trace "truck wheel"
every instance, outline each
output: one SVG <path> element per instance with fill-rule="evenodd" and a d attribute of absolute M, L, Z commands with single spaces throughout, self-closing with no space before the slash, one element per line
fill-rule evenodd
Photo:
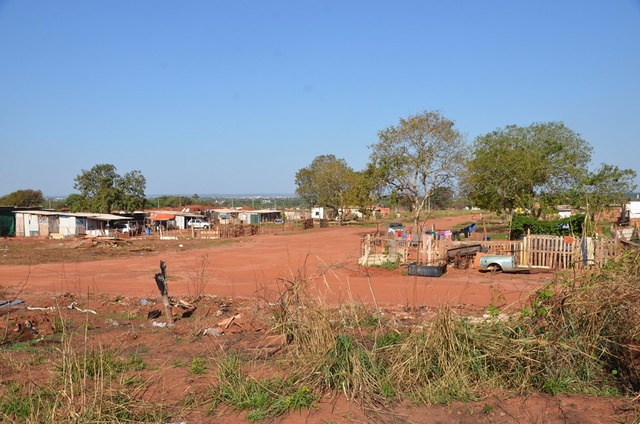
<path fill-rule="evenodd" d="M 488 271 L 492 273 L 490 274 L 495 274 L 501 272 L 502 270 L 500 266 L 496 264 L 492 264 L 487 267 L 487 269 Z"/>

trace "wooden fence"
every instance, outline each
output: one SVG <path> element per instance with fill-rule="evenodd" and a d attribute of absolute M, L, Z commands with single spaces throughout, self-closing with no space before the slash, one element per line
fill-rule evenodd
<path fill-rule="evenodd" d="M 465 241 L 439 240 L 429 237 L 419 241 L 397 238 L 383 234 L 377 233 L 364 235 L 361 239 L 359 263 L 363 265 L 378 265 L 388 262 L 435 264 L 447 261 L 447 250 L 461 246 L 479 244 L 485 249 L 488 254 L 501 255 L 514 255 L 517 265 L 534 268 L 557 269 L 583 268 L 595 265 L 602 265 L 620 253 L 621 245 L 611 238 L 591 238 L 563 237 L 544 235 L 531 235 L 517 241 L 502 240 L 494 241 L 477 241 L 473 240 Z"/>
<path fill-rule="evenodd" d="M 171 240 L 180 239 L 199 239 L 234 238 L 250 236 L 258 234 L 274 234 L 299 231 L 316 228 L 326 228 L 330 227 L 332 223 L 327 220 L 319 220 L 308 219 L 304 220 L 289 220 L 280 224 L 271 223 L 251 224 L 223 224 L 215 225 L 208 229 L 178 229 L 174 228 L 168 230 L 164 229 L 152 233 L 152 237 Z"/>
<path fill-rule="evenodd" d="M 231 238 L 242 237 L 259 234 L 261 228 L 259 225 L 249 224 L 229 225 L 223 224 L 207 229 L 198 230 L 188 229 L 178 229 L 164 230 L 154 233 L 153 237 L 157 237 L 161 239 L 190 239 L 194 238 L 203 239 Z"/>

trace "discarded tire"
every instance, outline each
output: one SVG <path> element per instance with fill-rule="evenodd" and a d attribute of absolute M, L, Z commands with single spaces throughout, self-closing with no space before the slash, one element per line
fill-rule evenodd
<path fill-rule="evenodd" d="M 408 266 L 408 275 L 422 276 L 429 277 L 439 277 L 443 275 L 446 271 L 446 264 L 442 265 L 419 265 L 415 263 L 410 263 Z"/>

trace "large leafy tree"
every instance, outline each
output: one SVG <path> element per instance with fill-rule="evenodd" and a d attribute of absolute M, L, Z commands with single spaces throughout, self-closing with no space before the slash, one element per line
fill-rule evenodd
<path fill-rule="evenodd" d="M 567 194 L 587 174 L 592 150 L 591 146 L 576 133 L 560 122 L 536 123 L 526 127 L 511 125 L 476 138 L 472 150 L 472 159 L 468 162 L 465 180 L 465 186 L 470 199 L 479 207 L 496 212 L 509 212 L 519 209 L 539 212 L 546 206 L 553 205 L 567 200 Z"/>
<path fill-rule="evenodd" d="M 380 186 L 386 190 L 388 196 L 408 203 L 413 213 L 415 227 L 419 228 L 424 213 L 428 208 L 430 199 L 444 187 L 452 187 L 456 183 L 464 165 L 466 154 L 466 144 L 463 135 L 456 129 L 453 121 L 445 117 L 439 112 L 428 111 L 406 118 L 402 118 L 397 126 L 391 126 L 379 132 L 379 141 L 371 147 L 370 168 Z"/>
<path fill-rule="evenodd" d="M 143 206 L 145 202 L 146 179 L 139 171 L 133 171 L 122 176 L 118 174 L 115 166 L 110 164 L 97 164 L 89 170 L 83 170 L 81 174 L 76 177 L 74 188 L 80 192 L 82 200 L 74 204 L 72 211 L 82 210 L 101 213 L 108 213 L 117 208 L 131 212 Z"/>
<path fill-rule="evenodd" d="M 117 180 L 116 185 L 121 194 L 117 206 L 124 210 L 133 212 L 134 211 L 143 209 L 146 201 L 145 191 L 146 187 L 146 179 L 140 171 L 136 170 L 127 173 Z"/>
<path fill-rule="evenodd" d="M 336 210 L 345 205 L 347 193 L 349 193 L 353 184 L 356 180 L 353 169 L 349 167 L 344 159 L 339 159 L 332 155 L 322 155 L 316 157 L 309 166 L 298 170 L 295 177 L 296 190 L 296 194 L 303 199 L 308 206 L 322 206 L 334 208 Z"/>
<path fill-rule="evenodd" d="M 614 205 L 619 205 L 626 202 L 625 195 L 635 190 L 636 186 L 634 182 L 636 176 L 636 172 L 630 169 L 621 169 L 615 165 L 602 164 L 599 168 L 592 172 L 588 172 L 584 177 L 575 187 L 573 191 L 573 206 L 582 207 L 586 210 L 584 230 L 591 236 L 595 231 L 595 227 L 590 220 L 592 214 L 596 214 L 602 211 L 609 206 Z"/>
<path fill-rule="evenodd" d="M 65 199 L 64 200 L 62 207 L 65 207 L 72 211 L 82 211 L 83 196 L 77 193 L 72 193 Z"/>
<path fill-rule="evenodd" d="M 371 207 L 373 203 L 372 193 L 375 193 L 374 181 L 366 169 L 363 171 L 357 171 L 353 172 L 348 175 L 348 188 L 343 197 L 343 205 L 346 206 L 358 208 L 366 217 L 371 213 Z"/>
<path fill-rule="evenodd" d="M 18 207 L 42 207 L 45 202 L 44 196 L 40 190 L 25 189 L 23 190 L 18 190 L 2 197 L 0 197 L 0 205 L 4 205 Z"/>

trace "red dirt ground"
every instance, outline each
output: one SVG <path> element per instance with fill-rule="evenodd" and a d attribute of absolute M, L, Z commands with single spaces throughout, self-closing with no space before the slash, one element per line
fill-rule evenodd
<path fill-rule="evenodd" d="M 0 265 L 0 287 L 20 287 L 20 297 L 27 305 L 48 306 L 62 299 L 87 299 L 86 307 L 98 309 L 95 328 L 102 329 L 104 342 L 118 345 L 121 350 L 142 343 L 171 350 L 176 336 L 190 337 L 213 322 L 215 309 L 224 310 L 221 299 L 228 299 L 229 308 L 221 318 L 239 312 L 247 314 L 252 300 L 273 301 L 284 282 L 301 275 L 308 279 L 329 306 L 355 301 L 399 311 L 408 307 L 432 307 L 450 305 L 463 314 L 482 315 L 490 304 L 503 310 L 521 304 L 535 290 L 553 278 L 553 274 L 483 274 L 474 269 L 458 270 L 451 268 L 440 278 L 405 276 L 399 271 L 358 267 L 360 236 L 370 231 L 361 227 L 346 226 L 308 230 L 298 233 L 282 233 L 254 236 L 205 250 L 189 248 L 190 240 L 176 240 L 170 248 L 162 251 L 136 253 L 134 257 L 86 262 L 62 262 L 28 266 Z M 383 422 L 440 423 L 605 423 L 615 421 L 626 405 L 624 400 L 569 396 L 550 397 L 539 395 L 507 399 L 488 394 L 485 401 L 444 406 L 398 408 Z M 216 296 L 217 304 L 196 320 L 176 328 L 174 334 L 151 329 L 147 321 L 132 339 L 130 330 L 104 324 L 104 315 L 114 308 L 112 300 L 89 303 L 88 299 L 124 299 L 118 305 L 128 305 L 129 311 L 141 309 L 139 298 L 150 299 L 157 305 L 159 294 L 152 276 L 159 271 L 159 260 L 166 262 L 169 279 L 169 294 L 174 298 L 191 296 L 197 285 L 197 271 L 204 275 L 204 294 Z M 358 406 L 340 398 L 322 400 L 317 409 L 295 413 L 276 421 L 284 423 L 345 423 L 368 422 L 367 417 Z M 167 397 L 175 396 L 174 403 L 186 393 L 207 383 L 206 379 L 185 376 L 186 372 L 167 365 L 164 358 L 157 365 L 162 370 L 157 383 L 165 388 L 166 382 L 183 382 L 173 386 Z M 230 334 L 228 338 L 195 338 L 191 345 L 176 347 L 172 357 L 183 355 L 188 362 L 193 355 L 213 355 L 227 344 L 248 342 Z M 229 414 L 223 417 L 189 416 L 187 422 L 243 422 L 243 415 Z M 433 222 L 437 228 L 444 229 L 468 221 L 468 216 L 441 219 Z M 260 323 L 243 321 L 244 334 L 249 327 L 256 331 L 249 342 L 255 345 Z"/>
<path fill-rule="evenodd" d="M 364 228 L 344 226 L 309 230 L 294 234 L 282 233 L 254 236 L 209 250 L 190 250 L 189 240 L 176 240 L 168 250 L 161 252 L 142 252 L 125 260 L 120 259 L 73 263 L 60 262 L 30 266 L 2 266 L 0 270 L 1 282 L 13 283 L 29 279 L 25 288 L 28 293 L 60 294 L 65 293 L 119 294 L 125 296 L 156 296 L 157 291 L 153 279 L 161 259 L 165 262 L 170 279 L 170 295 L 175 296 L 186 296 L 193 279 L 193 270 L 201 270 L 203 255 L 207 255 L 208 261 L 206 293 L 230 297 L 252 297 L 272 294 L 278 287 L 278 279 L 289 279 L 301 273 L 314 280 L 318 291 L 331 306 L 346 301 L 376 302 L 380 305 L 413 306 L 436 306 L 447 304 L 484 308 L 492 303 L 497 306 L 519 302 L 550 278 L 549 274 L 522 275 L 508 274 L 483 274 L 473 269 L 457 270 L 450 267 L 445 275 L 439 278 L 404 276 L 399 272 L 376 268 L 362 268 L 357 265 L 360 236 L 368 231 Z M 468 221 L 468 217 L 442 218 L 434 222 L 437 228 L 450 228 L 454 224 Z"/>

